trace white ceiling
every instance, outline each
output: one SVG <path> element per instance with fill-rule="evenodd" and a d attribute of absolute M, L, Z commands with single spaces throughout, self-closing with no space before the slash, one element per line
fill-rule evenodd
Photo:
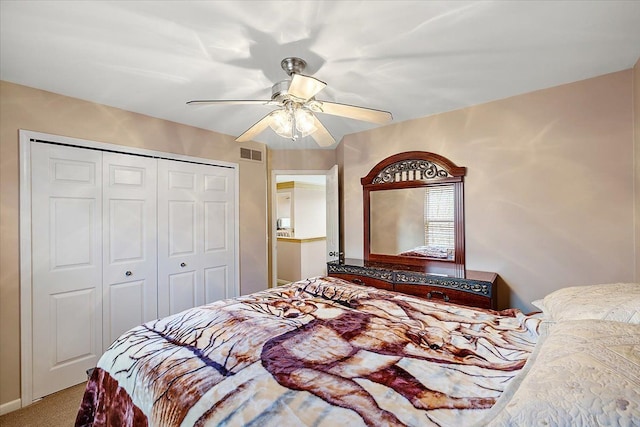
<path fill-rule="evenodd" d="M 272 84 L 287 77 L 280 67 L 281 59 L 295 55 L 309 62 L 305 72 L 329 84 L 316 98 L 390 111 L 399 122 L 630 68 L 640 58 L 640 1 L 185 1 L 0 1 L 0 79 L 185 124 L 237 136 L 274 108 L 267 106 L 187 106 L 184 102 L 194 99 L 270 99 Z M 374 128 L 370 123 L 320 114 L 319 117 L 338 142 L 344 135 Z M 255 139 L 275 149 L 318 148 L 310 136 L 294 143 L 266 130 Z"/>

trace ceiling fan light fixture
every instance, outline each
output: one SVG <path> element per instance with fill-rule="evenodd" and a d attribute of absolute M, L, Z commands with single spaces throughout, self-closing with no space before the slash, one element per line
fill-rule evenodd
<path fill-rule="evenodd" d="M 314 116 L 312 112 L 305 108 L 298 108 L 294 110 L 295 118 L 296 129 L 300 132 L 303 137 L 307 136 L 316 131 L 315 120 Z"/>
<path fill-rule="evenodd" d="M 271 120 L 269 126 L 273 129 L 275 133 L 282 137 L 294 140 L 300 137 L 305 137 L 311 134 L 317 130 L 315 123 L 315 118 L 312 112 L 307 109 L 298 106 L 292 107 L 288 106 L 288 108 L 284 108 L 277 110 L 271 114 Z"/>
<path fill-rule="evenodd" d="M 269 124 L 273 131 L 280 136 L 287 138 L 292 138 L 293 122 L 293 117 L 287 110 L 283 109 L 278 109 L 271 114 L 271 120 Z"/>

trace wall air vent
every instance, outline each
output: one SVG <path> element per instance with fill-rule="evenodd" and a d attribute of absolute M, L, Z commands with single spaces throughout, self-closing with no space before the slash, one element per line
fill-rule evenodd
<path fill-rule="evenodd" d="M 251 150 L 247 148 L 240 148 L 240 158 L 243 159 L 251 159 Z"/>
<path fill-rule="evenodd" d="M 258 150 L 254 150 L 246 148 L 240 148 L 240 157 L 241 159 L 257 161 L 258 162 L 262 162 L 262 152 Z"/>

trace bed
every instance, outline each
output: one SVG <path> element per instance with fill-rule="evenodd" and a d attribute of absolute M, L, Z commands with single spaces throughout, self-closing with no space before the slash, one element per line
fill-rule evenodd
<path fill-rule="evenodd" d="M 617 284 L 625 294 L 622 302 L 602 301 L 617 306 L 613 309 L 570 312 L 568 300 L 585 309 L 579 299 L 589 295 L 583 286 L 577 294 L 550 296 L 537 302 L 542 312 L 528 315 L 518 310 L 493 311 L 431 301 L 394 292 L 362 286 L 331 277 L 318 277 L 189 310 L 133 328 L 114 342 L 101 358 L 88 383 L 75 426 L 365 426 L 430 426 L 637 425 L 640 418 L 640 324 L 640 284 Z"/>
<path fill-rule="evenodd" d="M 453 259 L 455 251 L 454 248 L 450 248 L 438 246 L 428 245 L 426 246 L 419 246 L 406 251 L 400 252 L 397 256 L 403 256 L 422 257 L 444 259 Z"/>

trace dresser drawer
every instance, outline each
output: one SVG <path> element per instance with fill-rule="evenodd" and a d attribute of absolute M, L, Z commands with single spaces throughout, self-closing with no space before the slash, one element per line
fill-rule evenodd
<path fill-rule="evenodd" d="M 415 284 L 394 284 L 395 291 L 424 298 L 438 302 L 445 302 L 462 305 L 483 308 L 492 308 L 492 302 L 490 297 L 453 289 L 449 289 L 444 287 Z"/>
<path fill-rule="evenodd" d="M 382 280 L 376 279 L 369 277 L 355 274 L 333 273 L 328 274 L 332 277 L 336 277 L 356 284 L 370 286 L 380 289 L 389 290 L 393 290 L 393 284 L 386 282 Z"/>

